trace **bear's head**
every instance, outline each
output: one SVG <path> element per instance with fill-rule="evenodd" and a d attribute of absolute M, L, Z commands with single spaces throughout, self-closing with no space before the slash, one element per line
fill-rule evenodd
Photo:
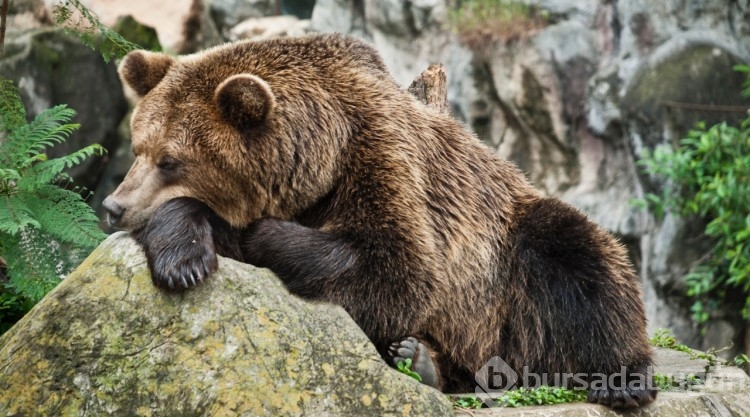
<path fill-rule="evenodd" d="M 230 44 L 185 57 L 174 57 L 159 53 L 136 51 L 127 55 L 119 66 L 120 79 L 140 98 L 131 118 L 132 143 L 135 161 L 121 184 L 104 202 L 112 225 L 132 231 L 144 226 L 156 208 L 169 199 L 186 196 L 201 200 L 232 225 L 241 227 L 261 217 L 291 218 L 330 192 L 340 171 L 342 150 L 357 128 L 356 109 L 364 98 L 356 94 L 352 86 L 387 79 L 385 68 L 376 52 L 361 42 L 339 36 L 320 37 Z"/>

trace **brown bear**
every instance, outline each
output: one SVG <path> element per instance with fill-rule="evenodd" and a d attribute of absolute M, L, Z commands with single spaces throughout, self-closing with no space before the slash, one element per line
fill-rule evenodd
<path fill-rule="evenodd" d="M 395 362 L 409 357 L 426 383 L 448 392 L 467 392 L 487 382 L 487 364 L 499 359 L 518 373 L 584 375 L 574 381 L 590 384 L 589 401 L 617 407 L 635 407 L 654 401 L 656 394 L 648 379 L 652 360 L 639 281 L 621 244 L 572 206 L 537 192 L 514 165 L 498 157 L 459 122 L 424 105 L 394 82 L 377 52 L 365 42 L 339 35 L 317 35 L 301 38 L 232 43 L 180 58 L 143 51 L 130 52 L 120 66 L 121 78 L 140 98 L 131 120 L 135 162 L 120 187 L 104 201 L 112 224 L 131 231 L 145 250 L 155 285 L 169 289 L 191 288 L 217 269 L 217 253 L 273 270 L 294 295 L 342 305 L 384 356 Z M 596 375 L 610 376 L 608 384 L 593 384 Z M 492 387 L 502 383 L 492 374 Z"/>

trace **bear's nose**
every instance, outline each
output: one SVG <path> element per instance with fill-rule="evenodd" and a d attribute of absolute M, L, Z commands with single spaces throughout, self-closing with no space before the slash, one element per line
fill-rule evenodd
<path fill-rule="evenodd" d="M 108 197 L 103 201 L 102 206 L 108 211 L 108 223 L 113 227 L 117 225 L 120 221 L 125 210 L 124 208 L 114 201 L 111 197 Z"/>

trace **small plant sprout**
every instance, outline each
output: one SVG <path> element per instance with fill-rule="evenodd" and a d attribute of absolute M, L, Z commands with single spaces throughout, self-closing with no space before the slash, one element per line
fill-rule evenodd
<path fill-rule="evenodd" d="M 420 375 L 411 369 L 412 361 L 411 357 L 406 359 L 398 362 L 397 365 L 397 370 L 404 374 L 409 376 L 420 382 L 423 380 Z"/>

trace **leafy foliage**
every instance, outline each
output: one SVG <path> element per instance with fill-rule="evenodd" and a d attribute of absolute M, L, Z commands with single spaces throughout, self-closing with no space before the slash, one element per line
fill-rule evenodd
<path fill-rule="evenodd" d="M 718 349 L 714 347 L 705 352 L 695 350 L 679 342 L 669 330 L 665 329 L 657 329 L 654 335 L 649 341 L 653 346 L 670 349 L 686 353 L 690 355 L 690 359 L 698 359 L 707 361 L 707 366 L 712 367 L 716 365 L 746 367 L 750 362 L 750 358 L 745 354 L 738 354 L 734 359 L 725 360 L 718 356 L 718 354 L 731 348 L 731 346 Z"/>
<path fill-rule="evenodd" d="M 2 80 L 0 92 L 0 258 L 5 260 L 9 280 L 5 283 L 0 282 L 0 323 L 9 321 L 7 317 L 16 317 L 44 296 L 106 236 L 98 227 L 98 219 L 76 188 L 68 189 L 71 180 L 64 170 L 81 163 L 84 159 L 105 152 L 100 145 L 94 144 L 66 156 L 49 159 L 44 151 L 63 142 L 79 125 L 69 123 L 76 113 L 63 104 L 46 110 L 29 123 L 15 87 L 6 80 Z"/>
<path fill-rule="evenodd" d="M 472 395 L 467 395 L 465 396 L 461 396 L 453 399 L 452 404 L 454 408 L 475 409 L 479 409 L 484 406 L 484 402 L 476 396 Z"/>
<path fill-rule="evenodd" d="M 14 129 L 26 124 L 26 113 L 17 91 L 12 81 L 0 78 L 0 107 L 3 111 L 0 114 L 0 132 L 3 132 Z"/>
<path fill-rule="evenodd" d="M 493 400 L 498 407 L 519 407 L 541 405 L 550 405 L 577 402 L 585 402 L 588 394 L 587 390 L 579 390 L 543 385 L 536 388 L 519 388 L 505 392 L 499 397 Z M 452 404 L 456 408 L 465 408 L 476 409 L 483 408 L 484 402 L 476 396 L 468 395 L 453 398 Z"/>
<path fill-rule="evenodd" d="M 79 125 L 68 123 L 75 115 L 74 111 L 63 105 L 46 110 L 28 124 L 24 106 L 13 83 L 0 77 L 0 335 L 4 332 L 51 289 L 106 236 L 97 227 L 98 220 L 81 195 L 82 189 L 70 188 L 72 181 L 63 170 L 79 164 L 86 158 L 104 153 L 104 149 L 99 145 L 92 145 L 60 158 L 49 159 L 45 153 L 47 149 L 63 142 Z M 99 51 L 105 62 L 141 48 L 102 24 L 97 17 L 78 0 L 61 0 L 55 5 L 54 18 L 56 25 L 65 27 L 68 33 L 78 37 L 88 46 Z"/>
<path fill-rule="evenodd" d="M 133 50 L 141 48 L 139 46 L 125 39 L 119 34 L 101 23 L 97 16 L 83 5 L 80 0 L 62 0 L 54 8 L 54 19 L 56 24 L 67 28 L 68 32 L 78 37 L 88 46 L 95 50 L 99 50 L 104 60 L 108 63 L 111 59 L 121 57 Z"/>
<path fill-rule="evenodd" d="M 654 379 L 654 384 L 660 392 L 671 391 L 682 391 L 690 389 L 705 383 L 701 378 L 693 374 L 684 375 L 680 375 L 680 378 L 676 378 L 672 375 L 660 373 L 655 373 L 653 377 Z"/>
<path fill-rule="evenodd" d="M 585 402 L 589 391 L 583 390 L 573 390 L 560 387 L 541 386 L 537 388 L 528 389 L 523 387 L 509 391 L 504 394 L 496 401 L 499 405 L 509 407 L 517 407 L 533 405 L 548 405 L 575 402 Z"/>
<path fill-rule="evenodd" d="M 660 328 L 656 330 L 654 336 L 650 340 L 650 342 L 653 346 L 658 347 L 675 350 L 687 353 L 693 353 L 693 349 L 692 349 L 685 345 L 678 342 L 674 335 L 667 329 Z"/>
<path fill-rule="evenodd" d="M 744 295 L 745 302 L 742 314 L 745 319 L 750 319 L 750 116 L 738 128 L 723 123 L 708 127 L 701 123 L 683 138 L 676 149 L 665 145 L 657 147 L 651 152 L 646 152 L 639 163 L 647 173 L 666 180 L 666 185 L 660 194 L 650 193 L 639 204 L 649 206 L 657 217 L 662 217 L 667 210 L 683 216 L 697 216 L 706 220 L 705 235 L 713 238 L 713 248 L 690 272 L 686 277 L 688 295 L 695 299 L 692 309 L 694 321 L 702 324 L 708 321 L 711 313 L 728 292 Z M 735 69 L 748 73 L 743 94 L 750 97 L 750 66 L 739 66 Z"/>
<path fill-rule="evenodd" d="M 680 385 L 675 380 L 675 378 L 671 375 L 660 373 L 655 373 L 653 377 L 655 386 L 657 387 L 660 392 L 669 391 Z"/>

